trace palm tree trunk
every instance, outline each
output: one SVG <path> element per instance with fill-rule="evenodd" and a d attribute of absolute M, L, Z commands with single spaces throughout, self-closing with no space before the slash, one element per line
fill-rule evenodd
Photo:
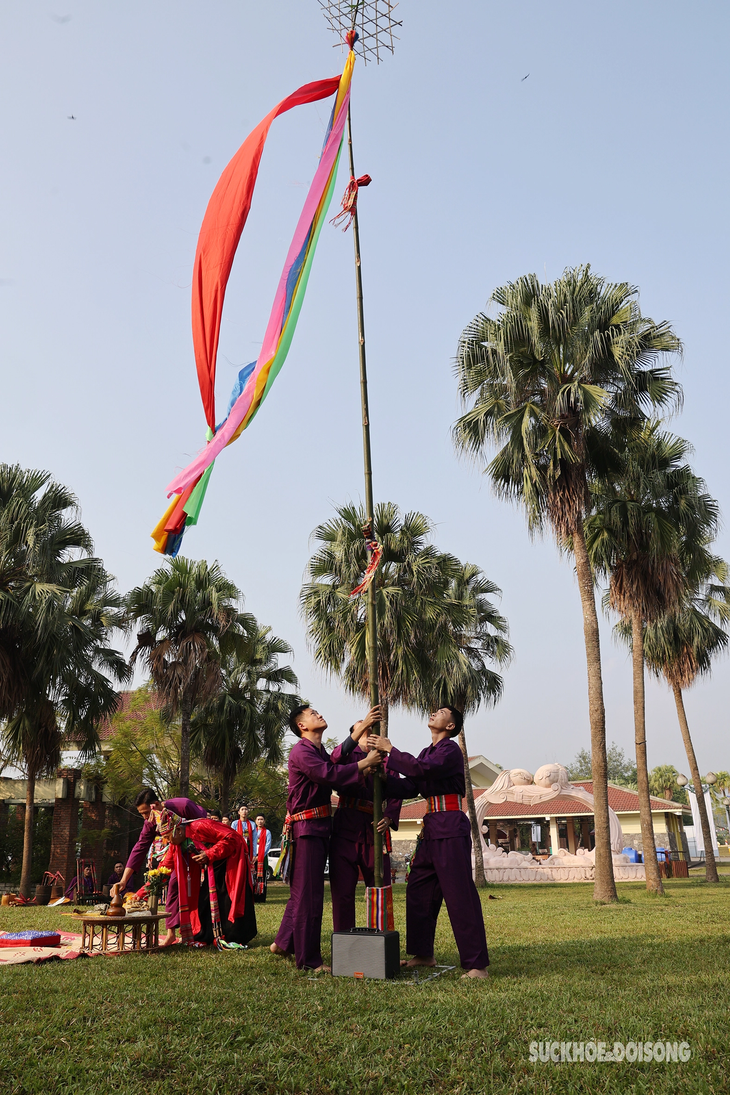
<path fill-rule="evenodd" d="M 475 883 L 478 888 L 486 885 L 484 870 L 483 855 L 478 823 L 476 815 L 473 788 L 468 759 L 468 751 L 463 725 L 459 735 L 459 742 L 463 756 L 464 766 L 466 799 L 471 829 L 475 868 Z"/>
<path fill-rule="evenodd" d="M 695 790 L 705 847 L 706 869 L 706 881 L 711 882 L 719 882 L 717 866 L 712 845 L 711 832 L 702 787 L 702 783 L 686 715 L 681 688 L 676 684 L 672 683 L 672 687 L 682 736 Z"/>
<path fill-rule="evenodd" d="M 189 797 L 190 752 L 190 737 L 192 706 L 190 698 L 183 692 L 181 704 L 181 736 L 180 759 L 180 797 Z"/>
<path fill-rule="evenodd" d="M 574 555 L 582 608 L 587 667 L 594 807 L 595 847 L 595 865 L 594 900 L 605 903 L 618 901 L 613 871 L 609 818 L 605 718 L 601 665 L 599 627 L 595 599 L 593 575 L 586 547 L 582 520 L 579 519 L 573 532 Z"/>
<path fill-rule="evenodd" d="M 221 776 L 220 793 L 220 808 L 222 816 L 228 816 L 229 804 L 231 780 L 230 774 L 225 768 Z"/>
<path fill-rule="evenodd" d="M 664 893 L 657 857 L 651 810 L 646 741 L 645 707 L 644 652 L 644 623 L 639 613 L 635 612 L 632 616 L 632 646 L 633 692 L 637 780 L 644 864 L 647 890 L 660 895 Z"/>
<path fill-rule="evenodd" d="M 24 897 L 30 897 L 32 863 L 34 816 L 34 799 L 36 780 L 35 772 L 29 769 L 28 774 L 26 792 L 26 800 L 24 826 L 23 855 L 19 893 Z"/>

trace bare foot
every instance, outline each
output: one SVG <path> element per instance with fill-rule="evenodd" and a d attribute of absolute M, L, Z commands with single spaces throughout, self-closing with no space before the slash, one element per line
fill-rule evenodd
<path fill-rule="evenodd" d="M 489 971 L 486 967 L 481 969 L 471 969 L 462 975 L 461 979 L 485 979 L 489 977 Z"/>
<path fill-rule="evenodd" d="M 177 942 L 176 932 L 173 930 L 169 930 L 167 934 L 159 944 L 162 947 L 173 945 Z"/>
<path fill-rule="evenodd" d="M 291 957 L 291 953 L 280 948 L 275 942 L 270 945 L 270 949 L 271 953 L 277 956 L 289 958 Z"/>
<path fill-rule="evenodd" d="M 310 973 L 315 975 L 326 974 L 331 974 L 331 967 L 327 966 L 323 964 L 319 967 L 312 969 L 310 969 Z"/>
<path fill-rule="evenodd" d="M 405 968 L 411 968 L 423 966 L 428 967 L 434 967 L 436 964 L 434 956 L 430 957 L 414 956 L 413 958 L 405 960 L 401 960 L 400 965 Z"/>

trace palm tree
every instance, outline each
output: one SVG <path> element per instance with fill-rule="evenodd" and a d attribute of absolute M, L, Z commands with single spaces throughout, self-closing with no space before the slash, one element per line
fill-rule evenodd
<path fill-rule="evenodd" d="M 5 653 L 0 669 L 0 713 L 6 720 L 3 731 L 4 745 L 10 760 L 23 768 L 27 776 L 23 858 L 20 892 L 29 895 L 31 878 L 35 788 L 38 777 L 58 767 L 65 734 L 87 754 L 97 745 L 97 725 L 117 708 L 118 696 L 108 677 L 123 681 L 130 673 L 121 653 L 108 645 L 113 631 L 126 627 L 122 603 L 100 561 L 92 556 L 93 545 L 87 531 L 77 521 L 78 506 L 72 493 L 50 480 L 49 474 L 0 465 L 0 647 Z M 8 681 L 7 672 L 16 674 Z"/>
<path fill-rule="evenodd" d="M 387 736 L 390 705 L 417 705 L 416 693 L 429 668 L 424 659 L 424 637 L 431 636 L 441 617 L 444 595 L 453 561 L 427 542 L 433 527 L 427 517 L 414 511 L 403 516 L 395 503 L 383 503 L 376 506 L 374 532 L 384 551 L 375 577 L 376 593 L 379 692 L 382 711 L 381 732 Z M 346 504 L 337 509 L 335 518 L 317 527 L 313 534 L 320 546 L 307 564 L 310 581 L 301 588 L 300 600 L 316 662 L 329 673 L 341 677 L 349 693 L 365 697 L 369 695 L 365 606 L 363 597 L 350 598 L 368 563 L 363 532 L 365 509 Z"/>
<path fill-rule="evenodd" d="M 598 620 L 593 574 L 586 548 L 583 523 L 590 506 L 589 483 L 616 463 L 611 427 L 617 422 L 642 421 L 646 410 L 677 402 L 680 391 L 661 355 L 679 351 L 682 345 L 667 322 L 656 323 L 640 314 L 636 289 L 626 283 L 610 284 L 586 267 L 568 270 L 552 284 L 541 285 L 536 275 L 527 275 L 494 291 L 491 300 L 503 310 L 494 318 L 480 313 L 461 334 L 456 367 L 461 397 L 467 409 L 454 426 L 454 442 L 460 451 L 478 458 L 489 444 L 499 449 L 486 470 L 498 495 L 524 504 L 531 532 L 550 526 L 561 546 L 573 553 L 582 606 L 587 665 L 596 844 L 595 900 L 617 901 L 610 846 L 605 721 Z"/>
<path fill-rule="evenodd" d="M 483 704 L 494 705 L 502 695 L 503 679 L 487 663 L 507 665 L 513 651 L 507 639 L 508 626 L 489 598 L 501 593 L 500 589 L 486 578 L 477 566 L 467 563 L 454 568 L 444 602 L 444 610 L 434 636 L 433 654 L 429 661 L 432 672 L 423 683 L 424 688 L 441 704 L 448 703 L 466 715 L 474 712 Z M 481 837 L 477 820 L 465 730 L 462 725 L 459 741 L 464 760 L 465 787 L 475 861 L 475 881 L 478 887 L 485 884 Z"/>
<path fill-rule="evenodd" d="M 650 670 L 658 677 L 663 676 L 673 692 L 680 728 L 694 786 L 705 847 L 707 882 L 719 881 L 700 773 L 690 732 L 682 691 L 692 686 L 699 676 L 710 675 L 713 657 L 728 647 L 728 636 L 722 625 L 730 621 L 730 588 L 727 564 L 716 556 L 708 560 L 704 580 L 699 580 L 678 611 L 664 616 L 647 626 L 644 638 L 644 654 Z"/>
<path fill-rule="evenodd" d="M 680 788 L 675 779 L 680 773 L 673 765 L 660 765 L 653 768 L 649 773 L 649 787 L 651 794 L 660 798 L 671 799 L 687 803 L 687 798 L 684 788 Z"/>
<path fill-rule="evenodd" d="M 87 531 L 78 520 L 77 499 L 68 489 L 53 481 L 47 471 L 21 469 L 19 465 L 0 464 L 0 718 L 14 714 L 23 701 L 28 680 L 29 663 L 23 646 L 33 637 L 42 642 L 46 615 L 55 608 L 59 592 L 73 587 L 93 550 L 93 544 Z"/>
<path fill-rule="evenodd" d="M 630 625 L 633 672 L 634 718 L 638 790 L 647 890 L 661 894 L 663 890 L 657 858 L 651 810 L 646 738 L 644 663 L 644 627 L 679 606 L 693 560 L 717 529 L 718 507 L 705 491 L 705 483 L 694 474 L 686 462 L 688 443 L 663 431 L 655 421 L 628 435 L 621 469 L 616 476 L 592 484 L 594 512 L 585 522 L 586 542 L 594 572 L 609 579 L 608 604 Z"/>
<path fill-rule="evenodd" d="M 394 704 L 421 711 L 432 710 L 434 703 L 449 703 L 466 713 L 475 712 L 482 703 L 495 704 L 502 694 L 503 680 L 487 663 L 507 664 L 512 652 L 507 637 L 507 623 L 488 598 L 501 592 L 474 564 L 466 564 L 426 543 L 433 527 L 427 517 L 416 512 L 401 516 L 397 506 L 389 502 L 376 508 L 375 534 L 384 551 L 375 579 L 378 628 L 379 686 L 383 710 L 382 733 L 387 735 L 389 707 Z M 301 598 L 316 661 L 331 673 L 341 676 L 351 694 L 369 695 L 364 606 L 349 594 L 359 581 L 366 564 L 363 534 L 364 512 L 352 506 L 342 506 L 333 520 L 317 528 L 314 534 L 322 545 L 309 562 L 310 582 L 303 587 Z M 477 884 L 484 884 L 483 862 L 464 729 L 459 736 L 464 759 L 467 804 L 472 828 Z"/>
<path fill-rule="evenodd" d="M 253 617 L 239 612 L 240 592 L 226 577 L 217 563 L 196 562 L 177 556 L 158 569 L 143 586 L 133 589 L 127 596 L 127 607 L 130 619 L 138 622 L 140 628 L 131 661 L 141 658 L 148 669 L 169 715 L 181 714 L 180 794 L 186 797 L 189 792 L 191 719 L 196 708 L 216 695 L 222 683 L 221 659 L 235 651 L 248 630 L 255 624 Z"/>
<path fill-rule="evenodd" d="M 283 640 L 273 635 L 271 629 L 254 623 L 248 630 L 241 649 L 221 658 L 222 682 L 219 693 L 196 712 L 191 725 L 191 747 L 202 759 L 207 768 L 219 776 L 219 799 L 221 811 L 226 814 L 229 808 L 230 790 L 240 769 L 249 766 L 262 758 L 267 764 L 278 765 L 283 759 L 282 742 L 290 713 L 300 701 L 295 692 L 284 692 L 285 686 L 296 690 L 299 681 L 290 666 L 278 664 L 281 657 L 292 653 L 291 647 Z"/>

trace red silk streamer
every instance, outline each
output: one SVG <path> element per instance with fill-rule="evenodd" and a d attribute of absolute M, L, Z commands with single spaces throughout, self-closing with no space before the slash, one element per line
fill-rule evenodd
<path fill-rule="evenodd" d="M 267 831 L 265 827 L 258 830 L 257 841 L 256 869 L 255 873 L 254 892 L 258 895 L 263 894 L 265 890 L 266 874 L 265 851 Z"/>
<path fill-rule="evenodd" d="M 261 158 L 270 126 L 277 116 L 297 106 L 327 98 L 337 93 L 341 78 L 337 76 L 305 85 L 279 103 L 249 135 L 222 173 L 208 204 L 199 235 L 194 266 L 192 293 L 192 320 L 194 349 L 201 396 L 208 426 L 215 432 L 215 378 L 221 319 L 227 284 L 236 250 L 249 213 Z"/>
<path fill-rule="evenodd" d="M 354 588 L 350 594 L 350 598 L 357 596 L 368 588 L 372 581 L 381 560 L 383 552 L 382 546 L 376 540 L 366 540 L 366 545 L 370 556 L 370 560 L 364 574 L 362 582 L 358 586 Z"/>
<path fill-rule="evenodd" d="M 354 219 L 357 207 L 358 188 L 368 186 L 372 180 L 370 176 L 366 174 L 356 179 L 351 177 L 341 203 L 341 211 L 329 222 L 337 227 L 344 222 L 343 232 L 346 232 Z"/>

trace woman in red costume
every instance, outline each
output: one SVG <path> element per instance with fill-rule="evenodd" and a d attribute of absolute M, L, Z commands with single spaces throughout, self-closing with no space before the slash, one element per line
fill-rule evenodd
<path fill-rule="evenodd" d="M 179 882 L 180 932 L 183 943 L 200 942 L 221 946 L 246 944 L 258 933 L 251 884 L 251 864 L 247 846 L 240 834 L 216 821 L 205 819 L 185 821 L 175 814 L 163 809 L 158 826 L 159 835 L 169 841 L 169 846 L 160 866 L 175 867 Z"/>

